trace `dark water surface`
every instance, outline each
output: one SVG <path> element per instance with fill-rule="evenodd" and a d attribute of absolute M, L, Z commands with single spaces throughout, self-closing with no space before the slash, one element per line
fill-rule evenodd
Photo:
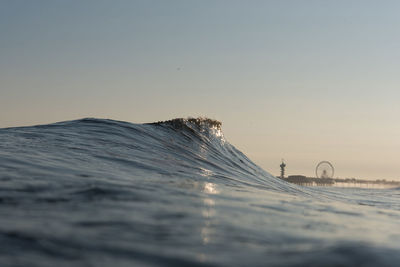
<path fill-rule="evenodd" d="M 225 140 L 218 125 L 210 121 L 190 121 L 178 119 L 168 122 L 152 124 L 140 124 L 98 119 L 84 119 L 39 126 L 0 129 L 0 266 L 58 266 L 267 266 L 400 266 L 400 189 L 309 188 L 287 183 L 275 178 L 257 166 Z"/>

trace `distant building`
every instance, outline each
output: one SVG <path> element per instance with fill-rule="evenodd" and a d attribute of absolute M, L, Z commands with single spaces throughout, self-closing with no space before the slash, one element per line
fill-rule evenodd
<path fill-rule="evenodd" d="M 288 182 L 295 183 L 305 183 L 309 182 L 306 176 L 300 175 L 291 175 L 286 179 Z"/>

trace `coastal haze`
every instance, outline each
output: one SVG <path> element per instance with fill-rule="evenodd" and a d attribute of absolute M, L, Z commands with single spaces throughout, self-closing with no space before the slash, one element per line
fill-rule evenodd
<path fill-rule="evenodd" d="M 206 116 L 222 121 L 225 137 L 256 163 L 274 175 L 278 175 L 281 158 L 287 162 L 286 173 L 313 176 L 316 164 L 322 160 L 329 160 L 335 167 L 335 176 L 347 178 L 400 180 L 399 162 L 400 156 L 400 127 L 396 119 L 400 116 L 399 99 L 400 19 L 398 15 L 400 4 L 395 1 L 374 2 L 370 1 L 251 1 L 67 1 L 0 1 L 0 33 L 2 40 L 0 47 L 0 128 L 50 123 L 87 117 L 107 118 L 138 123 L 156 121 L 189 116 Z"/>

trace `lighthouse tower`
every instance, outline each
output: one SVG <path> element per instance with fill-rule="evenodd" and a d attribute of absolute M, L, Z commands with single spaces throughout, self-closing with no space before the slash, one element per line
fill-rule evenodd
<path fill-rule="evenodd" d="M 286 164 L 285 164 L 283 159 L 282 158 L 282 162 L 280 166 L 281 170 L 281 173 L 280 178 L 283 179 L 285 174 L 285 170 Z"/>

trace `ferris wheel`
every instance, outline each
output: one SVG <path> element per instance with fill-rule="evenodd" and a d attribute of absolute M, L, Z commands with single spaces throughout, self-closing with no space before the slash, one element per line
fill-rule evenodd
<path fill-rule="evenodd" d="M 330 162 L 326 161 L 322 161 L 317 164 L 315 172 L 317 178 L 333 178 L 334 172 L 334 168 L 332 164 Z"/>

